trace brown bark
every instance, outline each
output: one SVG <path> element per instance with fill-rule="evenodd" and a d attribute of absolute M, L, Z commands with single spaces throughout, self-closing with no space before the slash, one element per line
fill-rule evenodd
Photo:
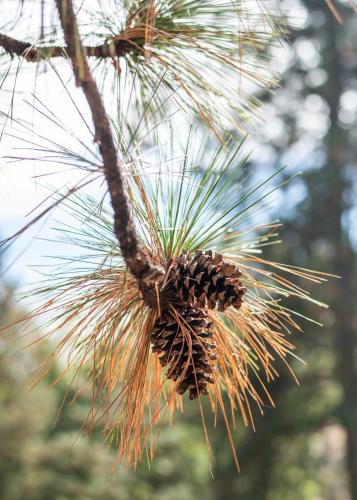
<path fill-rule="evenodd" d="M 348 132 L 339 125 L 338 115 L 340 99 L 344 89 L 344 81 L 345 69 L 340 48 L 343 27 L 338 26 L 334 19 L 329 19 L 327 42 L 324 53 L 325 65 L 329 78 L 325 86 L 323 94 L 329 106 L 331 125 L 326 141 L 327 154 L 325 171 L 328 194 L 324 202 L 317 209 L 317 214 L 324 223 L 325 236 L 330 242 L 335 251 L 334 256 L 331 261 L 331 269 L 341 278 L 334 281 L 334 302 L 331 307 L 336 316 L 336 322 L 334 326 L 334 337 L 336 352 L 336 375 L 341 384 L 343 391 L 343 398 L 338 414 L 341 424 L 345 427 L 347 438 L 347 469 L 349 474 L 351 499 L 357 500 L 357 372 L 355 358 L 357 343 L 355 304 L 355 276 L 353 275 L 355 263 L 355 255 L 348 241 L 342 222 L 342 217 L 348 206 L 346 199 L 348 184 L 344 170 L 348 157 Z"/>
<path fill-rule="evenodd" d="M 37 47 L 28 42 L 21 41 L 0 33 L 0 46 L 11 56 L 24 57 L 27 62 L 36 62 L 52 58 L 65 57 L 68 53 L 68 48 L 64 46 L 43 46 Z M 87 57 L 105 58 L 122 57 L 132 51 L 139 51 L 140 44 L 124 38 L 122 39 L 118 38 L 114 40 L 109 39 L 100 45 L 94 46 L 84 46 L 83 51 Z"/>

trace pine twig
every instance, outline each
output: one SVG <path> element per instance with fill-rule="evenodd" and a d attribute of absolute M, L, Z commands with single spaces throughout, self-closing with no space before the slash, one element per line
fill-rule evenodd
<path fill-rule="evenodd" d="M 91 110 L 96 139 L 99 145 L 103 159 L 104 170 L 114 213 L 114 231 L 119 243 L 123 257 L 128 268 L 139 281 L 149 284 L 162 279 L 164 275 L 164 269 L 152 263 L 139 241 L 134 226 L 122 171 L 123 166 L 118 158 L 109 120 L 97 85 L 91 73 L 83 46 L 82 46 L 72 0 L 56 0 L 67 48 L 68 55 L 72 62 L 77 85 L 81 87 Z"/>
<path fill-rule="evenodd" d="M 338 10 L 334 4 L 332 0 L 325 0 L 326 3 L 328 7 L 332 13 L 338 23 L 342 25 L 343 24 L 343 20 Z"/>
<path fill-rule="evenodd" d="M 12 58 L 15 55 L 19 57 L 24 57 L 27 62 L 37 62 L 51 58 L 65 57 L 68 52 L 67 47 L 63 46 L 53 45 L 36 47 L 36 46 L 30 43 L 19 40 L 0 33 L 0 47 L 4 49 Z M 84 53 L 88 57 L 105 58 L 122 57 L 134 50 L 138 50 L 137 45 L 126 39 L 108 39 L 103 44 L 95 46 L 83 46 Z"/>

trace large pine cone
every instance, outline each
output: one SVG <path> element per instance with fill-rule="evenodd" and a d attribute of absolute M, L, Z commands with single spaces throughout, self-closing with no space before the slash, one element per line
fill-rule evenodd
<path fill-rule="evenodd" d="M 168 365 L 167 378 L 178 382 L 177 393 L 184 394 L 188 388 L 190 399 L 194 399 L 201 395 L 207 395 L 207 383 L 213 383 L 214 379 L 212 375 L 216 358 L 216 346 L 211 331 L 211 324 L 204 309 L 188 307 L 178 311 L 179 322 L 171 312 L 165 312 L 157 322 L 151 335 L 152 351 L 158 353 L 160 364 L 164 367 Z"/>
<path fill-rule="evenodd" d="M 207 385 L 214 382 L 213 373 L 217 356 L 216 347 L 206 309 L 217 309 L 222 312 L 231 305 L 238 309 L 241 305 L 244 294 L 246 290 L 239 279 L 242 273 L 235 264 L 225 262 L 220 254 L 209 251 L 203 252 L 198 250 L 193 258 L 185 254 L 176 258 L 169 268 L 166 284 L 161 292 L 160 303 L 162 313 L 155 325 L 151 337 L 152 351 L 158 353 L 160 362 L 163 367 L 168 366 L 167 373 L 167 378 L 177 382 L 177 392 L 182 395 L 188 388 L 190 398 L 194 399 L 201 395 L 207 394 Z M 179 317 L 173 315 L 172 306 Z"/>
<path fill-rule="evenodd" d="M 196 305 L 202 308 L 207 307 L 210 309 L 218 308 L 218 311 L 223 311 L 231 305 L 236 308 L 240 308 L 243 296 L 246 290 L 239 279 L 242 273 L 234 263 L 225 262 L 220 254 L 211 251 L 203 252 L 198 250 L 193 258 L 189 258 L 187 254 L 177 258 L 171 267 L 170 274 L 170 279 L 181 301 L 190 305 Z"/>

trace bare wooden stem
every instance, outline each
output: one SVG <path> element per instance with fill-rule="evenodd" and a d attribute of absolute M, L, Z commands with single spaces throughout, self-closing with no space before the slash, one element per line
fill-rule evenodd
<path fill-rule="evenodd" d="M 97 141 L 98 141 L 103 159 L 104 171 L 111 199 L 114 215 L 114 231 L 119 243 L 123 257 L 131 273 L 140 281 L 149 285 L 156 281 L 160 281 L 164 275 L 164 269 L 152 263 L 143 248 L 137 236 L 132 217 L 122 170 L 122 165 L 118 158 L 109 120 L 97 85 L 91 73 L 83 46 L 82 46 L 72 0 L 56 0 L 67 48 L 68 55 L 72 62 L 77 85 L 82 88 L 91 111 Z"/>
<path fill-rule="evenodd" d="M 24 57 L 27 62 L 37 62 L 51 58 L 67 57 L 68 52 L 68 48 L 64 46 L 60 46 L 56 45 L 42 46 L 37 47 L 30 43 L 19 40 L 0 33 L 0 46 L 11 56 Z M 83 46 L 83 51 L 87 57 L 106 58 L 122 57 L 130 52 L 139 51 L 140 47 L 139 41 L 132 41 L 129 39 L 117 37 L 119 38 L 106 40 L 103 44 L 95 46 Z"/>

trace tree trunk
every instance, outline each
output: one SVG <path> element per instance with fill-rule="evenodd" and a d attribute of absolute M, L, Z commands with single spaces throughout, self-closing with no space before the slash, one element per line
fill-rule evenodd
<path fill-rule="evenodd" d="M 357 370 L 355 358 L 357 343 L 357 339 L 354 296 L 355 290 L 353 273 L 355 257 L 342 224 L 342 217 L 347 208 L 346 195 L 347 186 L 345 168 L 348 158 L 348 132 L 340 127 L 338 120 L 338 112 L 340 99 L 344 89 L 344 72 L 343 59 L 340 49 L 339 44 L 346 27 L 338 25 L 331 15 L 328 20 L 326 38 L 327 42 L 322 55 L 324 59 L 328 77 L 328 81 L 325 86 L 324 96 L 329 106 L 331 125 L 326 141 L 325 187 L 327 195 L 323 203 L 316 207 L 316 223 L 315 228 L 324 228 L 321 236 L 327 239 L 334 251 L 330 271 L 341 277 L 333 282 L 334 292 L 332 298 L 331 307 L 336 317 L 334 328 L 334 342 L 336 350 L 336 375 L 340 382 L 343 390 L 343 400 L 340 407 L 339 418 L 347 433 L 347 468 L 349 473 L 351 496 L 352 500 L 357 500 Z"/>

